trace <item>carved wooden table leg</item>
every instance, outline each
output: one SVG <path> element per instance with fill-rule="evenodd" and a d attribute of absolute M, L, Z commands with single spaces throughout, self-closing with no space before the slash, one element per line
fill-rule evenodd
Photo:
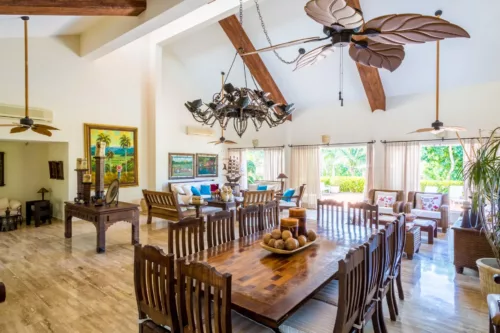
<path fill-rule="evenodd" d="M 105 253 L 106 241 L 105 237 L 106 233 L 106 227 L 105 223 L 101 218 L 99 221 L 95 223 L 96 227 L 97 234 L 97 238 L 96 243 L 97 241 L 96 252 L 99 253 Z"/>
<path fill-rule="evenodd" d="M 134 211 L 134 216 L 132 220 L 131 221 L 132 227 L 131 244 L 134 245 L 139 243 L 139 224 L 140 226 L 139 217 L 139 213 L 138 209 L 135 213 Z"/>
<path fill-rule="evenodd" d="M 72 216 L 70 212 L 69 212 L 67 208 L 65 208 L 65 238 L 72 238 Z"/>

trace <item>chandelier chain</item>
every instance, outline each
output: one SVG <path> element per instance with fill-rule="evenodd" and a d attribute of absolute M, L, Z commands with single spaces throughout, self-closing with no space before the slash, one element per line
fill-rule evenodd
<path fill-rule="evenodd" d="M 266 27 L 260 8 L 258 1 L 259 0 L 254 0 L 257 11 L 260 21 L 262 29 L 270 46 L 272 47 L 273 45 Z M 288 61 L 281 57 L 277 51 L 273 49 L 273 52 L 278 59 L 282 62 L 286 64 L 292 64 L 296 62 L 301 57 L 300 53 L 294 60 Z"/>

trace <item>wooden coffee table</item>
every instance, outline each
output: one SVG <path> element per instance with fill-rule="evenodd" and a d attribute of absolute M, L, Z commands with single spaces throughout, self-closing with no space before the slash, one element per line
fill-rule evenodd
<path fill-rule="evenodd" d="M 213 207 L 220 208 L 223 210 L 228 211 L 233 208 L 236 208 L 236 200 L 234 200 L 231 202 L 225 202 L 221 200 L 211 199 L 205 199 L 205 202 L 206 200 L 208 206 Z"/>
<path fill-rule="evenodd" d="M 404 252 L 407 254 L 407 259 L 412 260 L 415 253 L 418 253 L 421 243 L 421 232 L 420 227 L 416 226 L 412 226 L 409 230 L 406 231 L 406 240 Z"/>

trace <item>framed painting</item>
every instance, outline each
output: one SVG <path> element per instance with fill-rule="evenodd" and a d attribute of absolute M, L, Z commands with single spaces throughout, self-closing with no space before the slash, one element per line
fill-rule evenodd
<path fill-rule="evenodd" d="M 122 171 L 120 181 L 120 187 L 127 187 L 138 186 L 139 182 L 138 175 L 138 132 L 137 128 L 133 127 L 93 124 L 84 124 L 85 156 L 89 162 L 93 182 L 95 185 L 95 173 L 96 163 L 93 157 L 96 153 L 96 142 L 102 142 L 106 144 L 105 152 L 104 173 L 104 183 L 106 187 L 110 185 L 112 181 L 118 178 L 117 167 L 122 165 Z"/>
<path fill-rule="evenodd" d="M 204 177 L 218 177 L 218 154 L 196 154 L 196 176 L 201 178 Z"/>
<path fill-rule="evenodd" d="M 195 174 L 195 154 L 173 153 L 169 153 L 169 179 L 190 179 L 194 178 Z"/>

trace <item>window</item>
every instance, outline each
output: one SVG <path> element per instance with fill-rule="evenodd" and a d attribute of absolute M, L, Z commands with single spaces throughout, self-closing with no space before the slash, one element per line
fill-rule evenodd
<path fill-rule="evenodd" d="M 322 196 L 334 198 L 336 200 L 353 202 L 362 201 L 366 176 L 366 147 L 344 147 L 340 148 L 321 148 L 321 180 Z"/>
<path fill-rule="evenodd" d="M 246 150 L 247 170 L 247 176 L 248 184 L 253 184 L 259 180 L 264 180 L 264 150 Z"/>

